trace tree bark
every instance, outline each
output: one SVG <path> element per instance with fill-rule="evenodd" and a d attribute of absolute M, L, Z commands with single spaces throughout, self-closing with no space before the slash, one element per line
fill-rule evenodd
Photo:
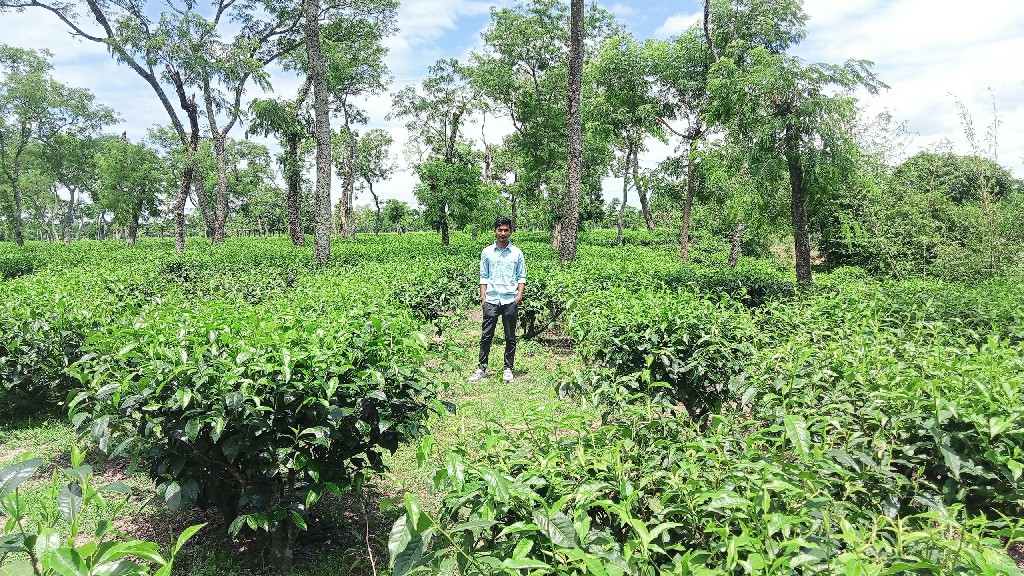
<path fill-rule="evenodd" d="M 313 89 L 315 118 L 316 166 L 314 249 L 313 253 L 315 262 L 322 265 L 326 264 L 330 257 L 331 229 L 331 203 L 330 199 L 331 179 L 331 135 L 329 121 L 329 105 L 326 69 L 321 44 L 319 23 L 320 5 L 319 0 L 305 0 L 305 13 L 304 32 L 308 65 L 308 76 Z"/>
<path fill-rule="evenodd" d="M 184 252 L 186 234 L 184 210 L 186 201 L 195 176 L 195 158 L 199 142 L 198 108 L 194 96 L 190 98 L 186 95 L 184 81 L 179 73 L 171 71 L 168 66 L 168 71 L 179 99 L 179 104 L 188 117 L 190 130 L 188 137 L 185 163 L 178 197 L 173 205 L 173 211 L 175 223 L 175 251 L 180 254 Z M 179 135 L 184 135 L 184 131 L 179 131 Z"/>
<path fill-rule="evenodd" d="M 140 199 L 135 207 L 133 208 L 132 215 L 127 232 L 126 239 L 128 245 L 132 246 L 136 243 L 138 232 L 141 213 L 143 206 L 143 200 Z"/>
<path fill-rule="evenodd" d="M 732 239 L 732 243 L 727 265 L 734 268 L 738 263 L 738 259 L 740 254 L 741 242 L 743 234 L 745 230 L 745 223 L 741 218 L 737 223 Z"/>
<path fill-rule="evenodd" d="M 369 191 L 373 199 L 375 205 L 376 215 L 374 231 L 375 235 L 379 234 L 382 222 L 382 216 L 379 196 L 374 192 L 371 179 L 366 179 Z"/>
<path fill-rule="evenodd" d="M 632 145 L 628 145 L 626 155 L 624 162 L 623 177 L 622 200 L 617 211 L 616 223 L 617 229 L 617 243 L 620 247 L 624 244 L 623 233 L 623 217 L 628 197 L 629 173 L 629 168 L 632 161 L 632 156 L 633 152 Z"/>
<path fill-rule="evenodd" d="M 583 53 L 583 36 L 584 4 L 583 0 L 570 0 L 570 44 L 568 70 L 567 109 L 567 159 L 566 182 L 566 200 L 564 212 L 555 235 L 560 241 L 558 248 L 559 260 L 565 262 L 574 260 L 576 256 L 579 221 L 579 207 L 582 185 L 582 129 L 581 104 Z"/>
<path fill-rule="evenodd" d="M 227 214 L 227 206 L 226 147 L 225 143 L 226 135 L 219 130 L 214 109 L 211 90 L 208 77 L 203 79 L 204 97 L 207 118 L 214 145 L 214 150 L 217 166 L 217 179 L 212 231 L 211 237 L 214 244 L 219 244 L 225 242 L 225 233 Z"/>
<path fill-rule="evenodd" d="M 355 156 L 357 152 L 357 147 L 356 136 L 354 132 L 351 128 L 347 108 L 343 105 L 344 117 L 344 131 L 348 138 L 347 147 L 344 164 L 344 172 L 341 174 L 342 178 L 342 192 L 339 204 L 339 217 L 341 225 L 341 236 L 343 239 L 348 238 L 349 228 L 349 196 L 354 185 L 355 177 Z"/>
<path fill-rule="evenodd" d="M 442 245 L 445 246 L 450 246 L 450 241 L 449 226 L 446 212 L 442 212 L 440 219 L 440 229 Z"/>
<path fill-rule="evenodd" d="M 691 138 L 690 142 L 687 162 L 686 177 L 687 178 L 683 209 L 683 219 L 680 243 L 680 258 L 682 262 L 688 261 L 688 249 L 690 242 L 690 230 L 692 207 L 694 192 L 694 169 L 692 159 L 696 145 L 696 141 Z"/>
<path fill-rule="evenodd" d="M 286 204 L 289 232 L 293 245 L 301 247 L 304 243 L 304 235 L 300 227 L 299 218 L 298 200 L 301 183 L 301 170 L 298 159 L 299 145 L 299 134 L 289 134 L 287 138 L 287 156 L 285 168 L 285 174 L 287 183 L 286 198 Z"/>
<path fill-rule="evenodd" d="M 800 159 L 800 137 L 794 124 L 790 121 L 785 128 L 785 154 L 790 177 L 791 195 L 791 218 L 793 227 L 797 282 L 808 286 L 812 281 L 810 254 L 809 226 L 805 208 L 805 202 L 807 194 L 806 184 Z"/>
<path fill-rule="evenodd" d="M 638 153 L 635 152 L 632 166 L 633 182 L 636 189 L 641 206 L 642 213 L 648 231 L 654 231 L 654 226 L 653 215 L 651 211 L 649 200 L 646 190 L 643 188 L 642 181 L 639 175 L 638 160 Z"/>
<path fill-rule="evenodd" d="M 70 245 L 72 241 L 71 232 L 71 227 L 76 215 L 74 211 L 76 200 L 76 189 L 73 187 L 68 187 L 69 195 L 69 202 L 67 210 L 63 220 L 61 232 L 64 243 Z"/>
<path fill-rule="evenodd" d="M 277 530 L 270 533 L 271 555 L 272 563 L 278 574 L 290 574 L 293 564 L 294 547 L 297 533 L 297 528 L 294 523 L 290 518 L 280 521 Z"/>

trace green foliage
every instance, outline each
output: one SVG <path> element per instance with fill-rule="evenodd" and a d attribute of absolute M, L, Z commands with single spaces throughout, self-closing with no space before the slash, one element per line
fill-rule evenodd
<path fill-rule="evenodd" d="M 858 265 L 878 274 L 903 278 L 919 275 L 932 275 L 946 279 L 962 281 L 999 274 L 1019 260 L 1021 240 L 1018 218 L 1022 184 L 1004 168 L 984 158 L 946 153 L 919 153 L 892 170 L 883 182 L 872 182 L 870 161 L 865 161 L 857 193 L 827 206 L 820 207 L 815 219 L 821 232 L 820 244 L 831 265 Z"/>
<path fill-rule="evenodd" d="M 646 270 L 644 259 L 658 261 L 653 251 L 617 251 L 631 263 L 614 266 L 582 258 L 578 278 L 565 270 L 544 271 L 570 287 L 580 280 L 564 324 L 590 368 L 564 378 L 560 388 L 596 403 L 604 415 L 599 422 L 580 421 L 555 400 L 527 406 L 519 424 L 493 422 L 439 454 L 431 483 L 444 499 L 435 513 L 426 513 L 411 496 L 389 539 L 395 573 L 454 561 L 465 574 L 509 574 L 527 569 L 558 574 L 683 573 L 849 574 L 854 573 L 1020 574 L 1004 550 L 1024 536 L 1017 512 L 1024 487 L 1024 438 L 1017 423 L 1024 419 L 1021 288 L 1010 280 L 969 287 L 941 282 L 875 282 L 863 270 L 848 268 L 820 276 L 818 289 L 796 293 L 791 282 L 750 308 L 716 292 L 708 294 L 680 284 L 659 284 L 658 265 Z M 729 286 L 728 277 L 712 281 L 710 285 Z"/>
<path fill-rule="evenodd" d="M 121 513 L 132 490 L 121 482 L 102 485 L 96 484 L 92 467 L 84 463 L 84 454 L 76 448 L 72 451 L 70 467 L 54 470 L 51 484 L 45 488 L 41 499 L 27 499 L 19 491 L 19 486 L 32 478 L 44 461 L 38 458 L 20 461 L 0 470 L 0 515 L 6 519 L 0 538 L 0 564 L 5 575 L 74 576 L 86 574 L 105 574 L 170 576 L 176 554 L 204 525 L 188 527 L 178 538 L 169 557 L 165 557 L 155 543 L 125 538 L 115 527 L 114 521 Z M 101 516 L 94 530 L 86 531 L 80 525 L 86 511 Z"/>

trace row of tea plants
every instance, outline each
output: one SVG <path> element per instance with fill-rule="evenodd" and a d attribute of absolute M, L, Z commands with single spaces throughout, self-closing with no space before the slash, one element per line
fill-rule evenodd
<path fill-rule="evenodd" d="M 816 287 L 801 292 L 776 271 L 757 263 L 725 271 L 667 263 L 662 252 L 627 248 L 614 252 L 591 248 L 574 270 L 548 265 L 541 301 L 560 307 L 558 325 L 590 368 L 563 376 L 559 391 L 575 400 L 593 403 L 603 415 L 598 422 L 581 422 L 542 402 L 519 424 L 490 422 L 482 433 L 441 447 L 431 477 L 442 504 L 429 512 L 411 495 L 389 541 L 396 576 L 425 567 L 471 574 L 935 574 L 1022 574 L 1006 551 L 1024 539 L 1024 313 L 1024 285 L 1012 277 L 970 287 L 924 280 L 880 283 L 854 268 L 819 276 Z"/>

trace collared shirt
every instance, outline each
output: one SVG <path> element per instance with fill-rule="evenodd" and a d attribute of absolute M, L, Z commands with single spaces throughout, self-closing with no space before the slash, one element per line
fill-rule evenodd
<path fill-rule="evenodd" d="M 480 285 L 486 285 L 486 302 L 494 304 L 506 304 L 515 300 L 519 283 L 526 284 L 526 268 L 524 255 L 520 249 L 513 245 L 510 241 L 504 250 L 498 248 L 497 242 L 483 249 L 481 256 L 480 269 Z"/>

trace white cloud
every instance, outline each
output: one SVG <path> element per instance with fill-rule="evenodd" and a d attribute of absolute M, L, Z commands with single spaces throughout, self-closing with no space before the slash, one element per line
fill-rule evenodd
<path fill-rule="evenodd" d="M 663 24 L 654 30 L 654 36 L 658 38 L 664 38 L 681 34 L 693 25 L 703 21 L 703 13 L 694 13 L 690 14 L 684 13 L 679 13 L 668 17 Z"/>
<path fill-rule="evenodd" d="M 631 6 L 627 4 L 619 3 L 613 4 L 609 10 L 618 17 L 627 17 L 635 14 L 636 10 Z"/>
<path fill-rule="evenodd" d="M 957 106 L 958 99 L 972 115 L 980 139 L 986 126 L 992 123 L 993 98 L 1002 126 L 999 141 L 999 160 L 1018 175 L 1024 175 L 1024 135 L 1011 127 L 1024 125 L 1024 60 L 1018 56 L 1024 52 L 1024 3 L 1014 0 L 990 0 L 972 9 L 960 3 L 911 0 L 861 2 L 825 0 L 809 0 L 804 4 L 810 18 L 807 40 L 797 49 L 800 56 L 813 61 L 840 62 L 850 57 L 871 60 L 880 79 L 891 87 L 876 97 L 865 100 L 872 110 L 888 109 L 897 120 L 906 120 L 910 129 L 920 135 L 909 153 L 947 138 L 955 143 L 961 153 L 969 152 Z"/>

